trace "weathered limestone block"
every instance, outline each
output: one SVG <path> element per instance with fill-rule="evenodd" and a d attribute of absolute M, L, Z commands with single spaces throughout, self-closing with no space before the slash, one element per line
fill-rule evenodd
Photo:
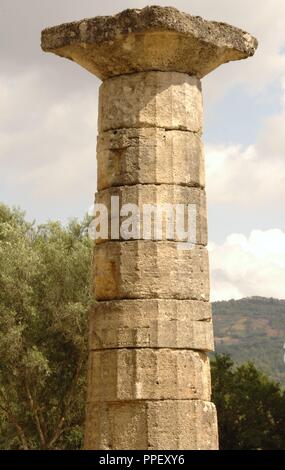
<path fill-rule="evenodd" d="M 114 239 L 111 235 L 111 229 L 112 219 L 118 221 L 120 228 L 117 238 L 125 240 L 132 239 L 146 239 L 146 237 L 155 240 L 165 240 L 188 241 L 191 233 L 196 237 L 191 242 L 201 245 L 207 245 L 208 239 L 206 196 L 204 190 L 200 189 L 174 185 L 134 185 L 132 186 L 123 186 L 99 191 L 96 195 L 95 200 L 97 204 L 102 204 L 108 209 L 108 237 L 98 239 L 96 243 L 100 243 L 104 241 Z M 118 199 L 119 214 L 112 214 L 111 209 L 111 202 L 114 197 L 120 198 Z M 126 206 L 124 216 L 118 217 L 121 213 L 122 206 Z M 130 207 L 126 208 L 128 204 L 133 204 L 137 206 L 136 211 Z M 184 206 L 177 211 L 175 206 L 179 204 Z M 181 227 L 182 233 L 176 230 L 176 224 Z M 192 205 L 189 212 L 188 205 Z M 152 212 L 151 204 L 155 212 Z M 145 205 L 149 205 L 148 210 Z M 165 209 L 161 206 L 165 204 Z M 126 224 L 124 228 L 123 222 Z M 186 235 L 186 239 L 182 238 Z"/>
<path fill-rule="evenodd" d="M 158 70 L 183 72 L 202 77 L 222 64 L 230 61 L 243 59 L 253 55 L 257 47 L 257 40 L 247 33 L 228 24 L 210 21 L 181 12 L 175 8 L 169 7 L 149 6 L 142 9 L 128 9 L 116 15 L 92 18 L 48 28 L 42 32 L 42 47 L 44 51 L 52 52 L 60 56 L 73 60 L 100 78 L 104 79 L 111 76 L 148 70 Z"/>
<path fill-rule="evenodd" d="M 170 399 L 198 399 L 210 401 L 211 395 L 211 381 L 209 359 L 205 353 L 188 350 L 164 349 L 151 349 L 147 348 L 137 349 L 114 349 L 90 352 L 87 402 L 104 401 L 155 400 Z"/>
<path fill-rule="evenodd" d="M 99 190 L 114 186 L 141 184 L 177 184 L 200 187 L 205 187 L 204 152 L 201 138 L 197 133 L 157 128 L 141 128 L 135 129 L 131 128 L 105 132 L 98 135 L 97 152 L 97 167 L 98 181 L 97 186 Z"/>
<path fill-rule="evenodd" d="M 216 450 L 218 446 L 218 437 L 216 410 L 213 403 L 197 400 L 163 400 L 161 401 L 140 401 L 113 403 L 92 403 L 87 405 L 86 413 L 87 419 L 85 437 L 85 449 L 118 450 L 200 450 Z"/>
<path fill-rule="evenodd" d="M 98 126 L 100 132 L 115 129 L 125 128 L 158 127 L 168 129 L 174 129 L 201 132 L 203 115 L 201 84 L 200 80 L 195 77 L 186 74 L 173 72 L 142 72 L 134 74 L 118 76 L 106 80 L 100 85 Z"/>
<path fill-rule="evenodd" d="M 179 320 L 187 322 L 190 321 L 208 321 L 212 319 L 211 305 L 209 302 L 205 302 L 194 300 L 159 299 L 158 299 L 132 299 L 128 300 L 122 300 L 102 301 L 94 303 L 99 316 L 104 310 L 106 315 L 115 315 L 119 318 L 125 318 L 125 314 L 138 320 L 138 322 L 143 321 L 147 313 L 151 314 L 155 319 L 160 313 L 168 322 Z"/>
<path fill-rule="evenodd" d="M 90 317 L 90 328 L 89 345 L 91 350 L 134 347 L 139 348 L 170 348 L 214 351 L 213 327 L 211 319 L 211 306 L 209 302 L 150 299 L 146 300 L 125 300 L 101 302 L 96 303 L 95 308 Z"/>
<path fill-rule="evenodd" d="M 156 242 L 143 240 L 122 242 L 111 241 L 96 245 L 95 252 L 95 269 L 94 273 L 95 295 L 96 300 L 156 298 L 191 299 L 205 301 L 209 300 L 209 271 L 208 254 L 206 248 L 198 245 L 188 250 L 179 248 L 179 243 L 168 241 Z"/>

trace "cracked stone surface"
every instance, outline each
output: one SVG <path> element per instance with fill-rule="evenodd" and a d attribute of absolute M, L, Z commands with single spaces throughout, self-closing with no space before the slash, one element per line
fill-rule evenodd
<path fill-rule="evenodd" d="M 98 127 L 100 132 L 114 129 L 155 127 L 171 130 L 181 130 L 201 133 L 203 122 L 203 112 L 201 86 L 200 80 L 185 74 L 173 72 L 142 72 L 137 74 L 119 76 L 104 81 L 101 85 L 99 93 L 99 108 Z"/>
<path fill-rule="evenodd" d="M 142 184 L 174 184 L 205 188 L 204 152 L 201 137 L 194 133 L 176 130 L 167 130 L 160 128 L 129 128 L 103 132 L 98 136 L 97 153 L 97 186 L 99 190 L 115 186 Z"/>
<path fill-rule="evenodd" d="M 141 10 L 137 9 L 129 9 L 113 16 L 90 18 L 45 29 L 42 33 L 42 47 L 44 51 L 51 52 L 74 61 L 102 79 L 123 74 L 153 70 L 182 72 L 201 78 L 222 64 L 231 61 L 244 59 L 254 54 L 258 44 L 256 39 L 246 32 L 225 23 L 210 21 L 181 12 L 174 8 L 170 7 L 149 6 Z"/>
<path fill-rule="evenodd" d="M 85 437 L 85 449 L 116 450 L 122 449 L 129 450 L 216 450 L 218 446 L 218 437 L 216 410 L 213 403 L 199 400 L 164 400 L 160 401 L 138 401 L 110 403 L 87 403 L 87 413 L 89 417 Z"/>
<path fill-rule="evenodd" d="M 130 237 L 134 239 L 146 239 L 146 233 L 152 239 L 184 241 L 188 241 L 188 234 L 192 227 L 195 238 L 193 242 L 199 245 L 207 245 L 208 241 L 206 195 L 204 191 L 198 188 L 194 188 L 175 185 L 133 185 L 106 189 L 98 192 L 95 199 L 97 204 L 103 204 L 108 210 L 108 237 L 98 239 L 96 243 L 101 243 L 111 238 L 112 212 L 111 214 L 112 198 L 117 197 L 118 201 L 119 214 L 121 214 L 122 206 L 125 206 L 125 212 L 123 216 L 117 217 L 120 226 L 120 230 L 116 238 L 126 240 Z M 162 212 L 154 217 L 153 209 L 160 206 Z M 176 209 L 173 205 L 183 205 L 183 209 L 176 214 Z M 176 227 L 176 221 L 184 233 L 177 232 Z M 180 217 L 179 213 L 184 215 L 184 223 L 179 223 Z M 129 203 L 138 206 L 135 209 L 130 206 L 126 207 Z M 195 205 L 195 213 L 192 213 L 193 207 Z M 189 213 L 188 205 L 192 206 Z M 132 209 L 132 216 L 128 211 Z"/>
<path fill-rule="evenodd" d="M 135 348 L 130 349 L 113 349 L 91 352 L 89 359 L 89 384 L 87 398 L 87 402 L 106 401 L 116 401 L 168 399 L 198 399 L 210 401 L 211 395 L 211 381 L 209 359 L 205 353 L 190 350 Z"/>
<path fill-rule="evenodd" d="M 204 351 L 214 351 L 213 327 L 211 319 L 211 305 L 207 302 L 152 299 L 150 300 L 129 300 L 97 302 L 93 311 L 90 316 L 90 331 L 89 340 L 90 350 L 98 350 L 116 348 L 165 348 L 190 349 Z"/>
<path fill-rule="evenodd" d="M 157 298 L 192 299 L 205 301 L 209 300 L 209 267 L 207 248 L 196 245 L 192 250 L 179 249 L 178 243 L 169 241 L 156 242 L 143 240 L 122 242 L 110 241 L 96 245 L 95 253 L 95 268 L 94 272 L 95 288 L 95 299 L 100 300 Z"/>

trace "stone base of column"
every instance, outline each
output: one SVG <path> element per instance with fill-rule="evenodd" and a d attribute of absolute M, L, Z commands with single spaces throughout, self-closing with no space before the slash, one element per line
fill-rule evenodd
<path fill-rule="evenodd" d="M 85 449 L 114 450 L 216 450 L 218 446 L 217 435 L 217 423 L 216 410 L 213 403 L 199 400 L 178 400 L 140 401 L 136 401 L 109 403 L 88 403 L 87 408 L 87 417 L 85 439 Z"/>

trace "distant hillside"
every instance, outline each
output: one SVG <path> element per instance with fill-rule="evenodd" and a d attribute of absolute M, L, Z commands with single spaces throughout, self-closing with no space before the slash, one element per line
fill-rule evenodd
<path fill-rule="evenodd" d="M 212 304 L 213 310 L 216 352 L 221 353 L 226 352 L 230 354 L 236 362 L 240 363 L 251 360 L 261 369 L 271 377 L 279 381 L 285 386 L 285 365 L 284 361 L 285 325 L 285 300 L 281 300 L 258 297 L 252 297 L 234 301 L 235 300 L 216 302 Z"/>

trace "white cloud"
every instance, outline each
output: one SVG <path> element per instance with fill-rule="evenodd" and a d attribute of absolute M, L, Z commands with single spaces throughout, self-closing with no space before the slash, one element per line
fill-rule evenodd
<path fill-rule="evenodd" d="M 250 205 L 251 207 L 263 205 L 268 207 L 273 204 L 282 204 L 285 199 L 285 83 L 284 80 L 284 95 L 280 98 L 282 109 L 278 114 L 270 116 L 265 120 L 255 143 L 244 148 L 240 145 L 213 145 L 209 143 L 206 147 L 206 158 L 208 193 L 211 204 L 236 203 L 245 206 Z"/>
<path fill-rule="evenodd" d="M 97 89 L 90 89 L 67 91 L 60 96 L 48 86 L 48 78 L 32 70 L 28 73 L 12 79 L 2 76 L 0 80 L 0 104 L 2 112 L 0 118 L 0 154 L 2 187 L 7 189 L 12 204 L 22 204 L 25 197 L 30 206 L 22 208 L 27 209 L 30 217 L 36 216 L 41 220 L 53 217 L 54 210 L 59 206 L 54 201 L 60 201 L 62 212 L 66 214 L 65 219 L 74 215 L 82 216 L 92 202 L 96 184 L 96 149 Z M 39 207 L 45 207 L 46 214 L 38 214 Z M 81 213 L 77 211 L 81 200 Z"/>
<path fill-rule="evenodd" d="M 267 158 L 271 160 L 274 166 L 275 160 L 285 161 L 285 92 L 285 78 L 281 81 L 282 85 L 282 90 L 283 92 L 280 100 L 281 108 L 280 112 L 267 118 L 259 132 L 257 143 L 257 150 L 263 158 Z"/>
<path fill-rule="evenodd" d="M 248 237 L 241 234 L 232 234 L 227 237 L 224 243 L 220 244 L 209 243 L 209 247 L 211 271 L 212 289 L 212 300 L 223 300 L 236 299 L 256 295 L 268 297 L 285 298 L 285 232 L 276 229 L 265 231 L 253 230 Z"/>
<path fill-rule="evenodd" d="M 280 204 L 280 202 L 285 200 L 285 159 L 276 159 L 264 158 L 255 145 L 251 145 L 244 150 L 239 146 L 217 146 L 209 145 L 206 147 L 207 177 L 207 182 L 208 194 L 211 204 L 232 203 L 239 204 L 252 207 L 261 205 L 268 206 L 272 204 Z"/>

